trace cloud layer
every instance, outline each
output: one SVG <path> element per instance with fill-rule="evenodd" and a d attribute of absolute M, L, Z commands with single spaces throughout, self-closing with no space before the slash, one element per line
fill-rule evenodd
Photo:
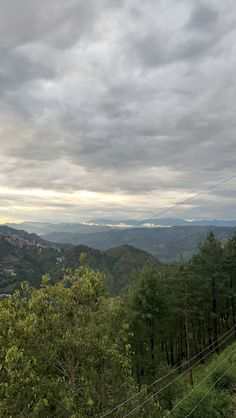
<path fill-rule="evenodd" d="M 188 0 L 164 0 L 144 2 L 140 0 L 119 1 L 115 0 L 80 0 L 50 2 L 43 0 L 36 2 L 29 0 L 0 0 L 0 48 L 1 56 L 0 79 L 0 217 L 6 219 L 87 219 L 96 216 L 149 216 L 159 210 L 234 174 L 236 149 L 236 87 L 234 82 L 236 67 L 236 5 L 234 1 L 211 0 L 207 2 Z M 182 209 L 178 215 L 188 217 L 235 217 L 235 181 Z"/>

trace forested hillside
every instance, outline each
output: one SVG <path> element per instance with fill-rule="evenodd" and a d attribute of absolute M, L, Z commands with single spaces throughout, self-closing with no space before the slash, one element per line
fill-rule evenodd
<path fill-rule="evenodd" d="M 85 246 L 76 246 L 72 248 L 58 248 L 34 234 L 29 234 L 23 231 L 18 231 L 8 228 L 3 228 L 0 237 L 0 293 L 10 294 L 15 290 L 20 288 L 20 283 L 25 280 L 37 287 L 40 285 L 40 279 L 43 274 L 50 274 L 52 282 L 62 279 L 68 268 L 74 270 L 80 266 L 80 255 L 85 251 L 87 259 L 87 263 L 91 268 L 101 271 L 105 273 L 108 287 L 111 294 L 117 294 L 130 283 L 136 271 L 147 264 L 157 267 L 162 264 L 149 254 L 136 248 L 127 245 L 107 251 L 102 252 Z"/>
<path fill-rule="evenodd" d="M 55 244 L 46 241 L 35 234 L 30 234 L 21 230 L 17 230 L 4 226 L 0 226 L 0 293 L 11 293 L 20 286 L 21 280 L 26 280 L 35 285 L 39 284 L 40 278 L 44 273 L 50 273 L 53 279 L 59 278 L 61 273 L 61 269 L 58 262 L 60 258 L 63 249 Z"/>
<path fill-rule="evenodd" d="M 40 289 L 35 289 L 23 283 L 22 293 L 16 292 L 13 297 L 0 303 L 0 334 L 1 346 L 0 353 L 1 375 L 0 398 L 0 416 L 75 417 L 123 417 L 163 418 L 169 415 L 180 418 L 187 416 L 194 409 L 193 418 L 231 418 L 234 410 L 235 368 L 235 344 L 219 357 L 219 353 L 235 339 L 236 236 L 229 240 L 222 246 L 211 233 L 193 258 L 187 262 L 182 260 L 159 269 L 149 265 L 139 271 L 126 292 L 121 296 L 110 298 L 106 290 L 106 281 L 104 275 L 90 269 L 82 252 L 80 268 L 74 273 L 69 271 L 61 282 L 53 284 L 48 276 L 44 277 Z M 213 354 L 215 361 L 204 369 L 198 367 L 210 359 Z"/>
<path fill-rule="evenodd" d="M 0 225 L 0 235 L 3 236 L 16 236 L 23 240 L 30 241 L 28 242 L 33 242 L 50 247 L 53 247 L 53 244 L 50 242 L 48 242 L 36 234 L 34 233 L 29 233 L 22 229 L 15 229 L 6 225 Z"/>
<path fill-rule="evenodd" d="M 111 294 L 116 295 L 124 288 L 128 286 L 134 277 L 135 273 L 145 266 L 151 266 L 155 268 L 160 268 L 161 264 L 156 258 L 144 251 L 128 245 L 122 245 L 124 246 L 113 248 L 103 252 L 84 246 L 76 246 L 68 251 L 64 252 L 65 262 L 64 261 L 65 269 L 70 268 L 77 269 L 80 264 L 80 257 L 82 253 L 86 253 L 86 264 L 93 269 L 98 270 L 105 273 L 107 284 Z"/>

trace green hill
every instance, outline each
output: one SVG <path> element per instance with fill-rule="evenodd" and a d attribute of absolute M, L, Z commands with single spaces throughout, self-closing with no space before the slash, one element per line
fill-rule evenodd
<path fill-rule="evenodd" d="M 63 277 L 66 269 L 70 268 L 75 269 L 79 267 L 81 253 L 87 253 L 87 258 L 86 263 L 95 270 L 101 271 L 105 273 L 108 281 L 108 286 L 112 294 L 118 294 L 121 289 L 129 284 L 135 272 L 148 263 L 156 267 L 160 266 L 160 262 L 146 252 L 127 245 L 103 252 L 84 246 L 77 246 L 70 248 L 58 248 L 34 234 L 29 234 L 24 231 L 18 231 L 3 226 L 0 230 L 0 293 L 12 293 L 15 289 L 19 288 L 22 281 L 26 280 L 35 286 L 39 286 L 41 278 L 43 274 L 49 273 L 53 282 Z"/>
<path fill-rule="evenodd" d="M 124 245 L 123 246 L 111 249 L 103 252 L 84 246 L 76 246 L 64 253 L 65 259 L 65 267 L 77 268 L 79 265 L 79 261 L 81 253 L 87 253 L 86 263 L 93 269 L 105 272 L 108 279 L 108 285 L 112 294 L 116 294 L 130 283 L 135 272 L 143 267 L 147 264 L 158 267 L 162 264 L 151 255 L 146 252 L 132 246 Z"/>

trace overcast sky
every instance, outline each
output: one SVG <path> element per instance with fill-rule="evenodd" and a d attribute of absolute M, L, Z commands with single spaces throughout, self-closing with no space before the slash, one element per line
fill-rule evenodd
<path fill-rule="evenodd" d="M 68 0 L 0 0 L 0 221 L 23 220 L 76 221 L 102 217 L 148 217 L 169 206 L 235 174 L 236 146 L 236 0 Z M 236 179 L 166 215 L 175 217 L 196 218 L 235 218 Z"/>

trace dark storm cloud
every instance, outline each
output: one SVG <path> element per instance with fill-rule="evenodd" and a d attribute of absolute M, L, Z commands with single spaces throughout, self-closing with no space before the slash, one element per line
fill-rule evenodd
<path fill-rule="evenodd" d="M 109 193 L 119 192 L 134 196 L 145 195 L 151 204 L 152 199 L 169 192 L 173 195 L 173 201 L 178 200 L 178 190 L 182 195 L 194 192 L 231 175 L 235 166 L 236 142 L 235 101 L 236 89 L 234 81 L 236 66 L 235 28 L 236 4 L 231 0 L 227 3 L 216 0 L 207 2 L 162 0 L 146 2 L 131 0 L 126 2 L 102 0 L 39 2 L 29 0 L 7 1 L 0 0 L 0 129 L 1 152 L 0 159 L 0 180 L 2 186 L 20 189 L 33 188 L 62 191 L 85 190 Z M 233 205 L 227 201 L 230 215 Z M 72 211 L 74 203 L 65 203 Z M 131 210 L 127 203 L 127 213 Z"/>

